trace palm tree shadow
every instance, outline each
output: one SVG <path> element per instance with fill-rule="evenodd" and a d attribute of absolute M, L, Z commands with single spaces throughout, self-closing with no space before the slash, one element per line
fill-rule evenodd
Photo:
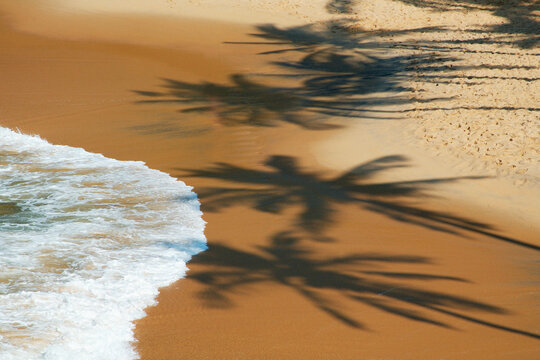
<path fill-rule="evenodd" d="M 422 55 L 379 57 L 362 50 L 384 47 L 375 41 L 369 32 L 362 33 L 345 31 L 346 25 L 343 21 L 334 21 L 321 26 L 312 24 L 282 29 L 272 25 L 260 25 L 252 36 L 264 40 L 263 42 L 226 42 L 230 44 L 262 44 L 280 48 L 260 54 L 272 54 L 294 52 L 302 55 L 299 60 L 287 60 L 271 62 L 284 73 L 270 74 L 249 74 L 237 73 L 229 75 L 229 82 L 225 84 L 206 82 L 192 83 L 168 78 L 162 79 L 161 91 L 132 91 L 144 98 L 136 103 L 143 104 L 169 103 L 180 106 L 179 112 L 183 114 L 196 113 L 212 114 L 223 126 L 245 125 L 265 127 L 276 126 L 286 123 L 296 125 L 309 130 L 326 130 L 341 127 L 328 116 L 347 118 L 369 117 L 365 110 L 380 114 L 376 118 L 382 119 L 395 118 L 397 110 L 374 110 L 373 106 L 408 104 L 411 99 L 402 93 L 408 89 L 400 85 L 408 70 L 408 65 L 414 57 L 416 68 L 426 74 L 437 73 L 446 69 L 442 64 L 456 59 L 447 57 Z M 295 79 L 294 85 L 286 86 L 269 85 L 263 79 L 274 78 L 289 81 Z"/>
<path fill-rule="evenodd" d="M 138 103 L 169 103 L 182 105 L 181 113 L 211 113 L 215 115 L 220 123 L 226 126 L 245 125 L 265 127 L 274 127 L 280 122 L 291 123 L 307 129 L 319 130 L 335 128 L 339 126 L 308 119 L 301 111 L 309 109 L 305 98 L 293 89 L 274 87 L 255 82 L 242 74 L 234 74 L 230 76 L 230 85 L 226 85 L 209 82 L 204 82 L 196 84 L 169 79 L 163 79 L 165 92 L 135 91 L 136 93 L 154 99 L 142 100 Z"/>
<path fill-rule="evenodd" d="M 487 30 L 494 34 L 507 35 L 511 34 L 523 36 L 518 40 L 509 40 L 505 39 L 501 40 L 491 38 L 488 42 L 495 43 L 512 43 L 522 48 L 534 48 L 540 40 L 540 23 L 536 14 L 540 9 L 539 3 L 535 1 L 519 0 L 504 1 L 498 0 L 459 0 L 455 1 L 437 0 L 400 0 L 401 2 L 418 7 L 427 8 L 441 12 L 455 10 L 469 11 L 470 10 L 482 10 L 491 12 L 494 15 L 507 20 L 502 24 L 489 26 Z"/>
<path fill-rule="evenodd" d="M 132 91 L 143 98 L 136 103 L 143 104 L 169 103 L 181 107 L 178 111 L 184 115 L 179 121 L 183 120 L 188 113 L 200 113 L 212 115 L 220 124 L 227 126 L 244 126 L 271 127 L 286 124 L 293 124 L 309 130 L 327 130 L 343 126 L 343 121 L 360 118 L 395 119 L 403 116 L 407 111 L 389 107 L 417 102 L 430 102 L 453 99 L 449 97 L 418 99 L 404 94 L 411 89 L 403 85 L 413 69 L 424 81 L 438 83 L 468 80 L 472 77 L 458 73 L 465 70 L 487 68 L 488 64 L 470 66 L 456 65 L 459 58 L 441 55 L 446 52 L 456 51 L 463 40 L 430 40 L 390 42 L 386 40 L 394 36 L 451 31 L 441 27 L 427 27 L 390 31 L 364 31 L 352 20 L 342 19 L 328 22 L 281 28 L 271 24 L 259 25 L 251 36 L 260 41 L 236 42 L 229 41 L 225 44 L 272 46 L 271 50 L 260 52 L 261 55 L 293 53 L 301 57 L 269 62 L 284 72 L 256 74 L 236 73 L 230 74 L 228 83 L 206 82 L 187 82 L 177 79 L 163 78 L 160 91 Z M 494 5 L 488 8 L 496 14 L 503 12 L 512 22 L 491 31 L 512 33 L 527 32 L 518 26 L 521 21 L 527 20 L 527 29 L 538 29 L 538 23 L 530 16 L 537 7 L 518 0 L 520 7 L 515 11 L 506 11 L 509 7 Z M 493 1 L 463 0 L 452 3 L 445 1 L 399 0 L 416 6 L 433 8 L 439 11 L 462 9 Z M 327 9 L 346 14 L 353 11 L 354 0 L 330 0 Z M 168 122 L 135 130 L 147 133 L 183 133 Z M 522 46 L 539 41 L 534 31 L 527 30 L 530 38 L 523 40 Z M 422 49 L 422 53 L 415 52 L 407 55 L 396 54 L 391 48 L 415 50 Z M 464 42 L 489 42 L 496 43 L 501 40 L 472 39 Z M 279 86 L 267 83 L 268 78 L 280 79 Z M 514 65 L 498 65 L 502 69 L 512 69 Z M 421 111 L 445 110 L 438 106 Z M 516 110 L 520 108 L 503 108 L 493 107 L 489 109 Z M 281 85 L 294 79 L 295 83 L 288 86 Z M 479 81 L 498 77 L 478 77 Z M 536 78 L 524 79 L 531 82 Z"/>
<path fill-rule="evenodd" d="M 230 185 L 197 189 L 204 211 L 219 211 L 224 208 L 237 205 L 248 206 L 259 211 L 278 214 L 290 207 L 300 207 L 301 209 L 295 218 L 295 227 L 311 234 L 321 234 L 335 219 L 337 204 L 352 204 L 373 212 L 379 213 L 398 221 L 413 224 L 445 233 L 462 234 L 466 231 L 540 251 L 540 247 L 515 239 L 496 234 L 491 226 L 443 211 L 428 210 L 414 204 L 415 199 L 427 196 L 426 190 L 434 185 L 454 182 L 467 179 L 478 179 L 483 177 L 440 178 L 404 181 L 372 182 L 374 177 L 392 169 L 407 166 L 407 159 L 397 155 L 378 158 L 359 165 L 334 177 L 328 177 L 321 173 L 302 169 L 294 157 L 276 155 L 266 158 L 264 170 L 245 168 L 226 163 L 218 163 L 206 169 L 175 169 L 182 171 L 179 176 L 184 177 L 188 176 L 218 180 Z"/>
<path fill-rule="evenodd" d="M 313 249 L 300 244 L 300 237 L 289 231 L 284 231 L 274 235 L 268 245 L 258 247 L 252 251 L 239 250 L 220 243 L 214 243 L 209 250 L 195 258 L 194 263 L 204 265 L 203 269 L 190 274 L 190 278 L 205 286 L 198 294 L 205 305 L 210 307 L 225 308 L 234 306 L 231 296 L 238 293 L 247 294 L 256 284 L 269 283 L 278 284 L 293 290 L 308 301 L 315 307 L 337 321 L 356 329 L 367 329 L 366 325 L 341 309 L 333 299 L 340 296 L 396 316 L 441 327 L 452 328 L 449 324 L 429 316 L 429 312 L 440 313 L 486 326 L 539 339 L 538 335 L 520 330 L 484 321 L 470 315 L 464 315 L 460 311 L 506 314 L 506 310 L 489 304 L 441 292 L 421 289 L 410 285 L 411 281 L 425 282 L 432 281 L 441 281 L 468 282 L 464 279 L 442 275 L 380 270 L 389 266 L 394 267 L 404 264 L 430 264 L 429 259 L 417 256 L 364 253 L 338 257 L 325 257 L 315 256 Z M 405 280 L 409 283 L 399 283 Z"/>

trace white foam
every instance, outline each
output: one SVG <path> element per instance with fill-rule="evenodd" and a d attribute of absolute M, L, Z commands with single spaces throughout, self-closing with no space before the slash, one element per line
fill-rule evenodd
<path fill-rule="evenodd" d="M 185 263 L 195 254 L 205 249 L 204 223 L 197 198 L 190 187 L 164 173 L 147 168 L 142 162 L 119 161 L 67 146 L 52 145 L 38 137 L 25 135 L 0 127 L 0 358 L 4 360 L 60 359 L 134 359 L 138 357 L 133 347 L 133 321 L 144 316 L 144 309 L 154 303 L 159 287 L 165 286 L 184 276 L 187 269 Z"/>

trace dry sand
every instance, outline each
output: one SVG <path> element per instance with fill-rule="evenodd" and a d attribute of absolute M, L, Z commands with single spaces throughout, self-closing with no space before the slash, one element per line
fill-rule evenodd
<path fill-rule="evenodd" d="M 68 8 L 57 2 L 0 2 L 3 15 L 0 29 L 1 125 L 36 133 L 54 143 L 78 146 L 122 160 L 142 160 L 195 186 L 205 213 L 209 250 L 192 260 L 188 277 L 161 291 L 158 305 L 136 324 L 137 347 L 143 359 L 437 359 L 535 359 L 540 352 L 538 251 L 537 206 L 538 127 L 538 51 L 521 40 L 534 37 L 525 30 L 502 34 L 500 23 L 509 19 L 496 6 L 482 10 L 456 6 L 443 13 L 394 1 L 334 2 L 238 1 L 224 9 L 221 1 L 131 2 L 129 14 L 124 11 L 126 2 L 72 2 Z M 473 142 L 485 137 L 503 163 L 474 151 Z M 491 42 L 463 41 L 488 34 L 471 32 L 473 23 L 490 28 Z M 471 175 L 494 175 L 491 179 L 462 178 Z M 177 112 L 190 107 L 202 107 L 199 112 Z M 430 26 L 453 28 L 413 30 Z M 512 132 L 512 144 L 508 145 L 506 132 Z M 514 145 L 526 152 L 526 156 L 515 152 Z M 277 25 L 257 28 L 261 22 Z"/>

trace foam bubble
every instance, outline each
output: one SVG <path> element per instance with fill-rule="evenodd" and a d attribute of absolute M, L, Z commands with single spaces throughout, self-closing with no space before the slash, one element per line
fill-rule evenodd
<path fill-rule="evenodd" d="M 195 254 L 205 249 L 204 223 L 197 198 L 190 187 L 164 173 L 147 168 L 142 162 L 120 161 L 67 146 L 52 145 L 38 137 L 25 135 L 0 127 L 0 358 L 7 360 L 18 359 L 135 359 L 137 355 L 133 348 L 133 321 L 144 316 L 144 308 L 154 303 L 159 287 L 166 286 L 185 275 L 187 261 Z"/>

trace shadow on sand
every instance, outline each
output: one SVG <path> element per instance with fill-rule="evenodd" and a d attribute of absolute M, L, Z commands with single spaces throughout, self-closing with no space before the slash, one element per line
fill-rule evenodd
<path fill-rule="evenodd" d="M 377 43 L 376 39 L 369 33 L 358 34 L 347 31 L 342 21 L 316 25 L 308 25 L 282 29 L 272 25 L 262 25 L 257 27 L 258 32 L 250 35 L 265 41 L 261 42 L 227 42 L 236 45 L 268 45 L 275 49 L 264 52 L 260 55 L 281 54 L 292 52 L 302 54 L 300 59 L 271 62 L 283 73 L 246 74 L 242 73 L 230 74 L 228 85 L 209 82 L 192 83 L 171 79 L 162 79 L 162 91 L 133 91 L 144 97 L 138 104 L 167 103 L 181 106 L 179 112 L 183 114 L 196 113 L 206 113 L 216 118 L 219 123 L 226 126 L 245 125 L 266 127 L 289 123 L 311 130 L 325 130 L 339 127 L 328 116 L 348 118 L 369 117 L 384 119 L 391 115 L 395 115 L 396 111 L 373 110 L 374 106 L 407 104 L 412 100 L 402 93 L 407 90 L 400 84 L 405 76 L 412 58 L 408 56 L 380 57 L 364 51 L 389 46 Z M 447 69 L 440 64 L 456 59 L 422 55 L 414 56 L 414 65 L 427 74 L 440 72 Z M 264 81 L 270 79 L 281 79 L 280 83 L 293 81 L 295 85 L 285 86 L 269 85 Z M 380 115 L 365 115 L 366 110 Z"/>
<path fill-rule="evenodd" d="M 322 257 L 316 253 L 314 243 L 309 242 L 310 246 L 301 245 L 301 238 L 292 232 L 284 231 L 274 235 L 266 246 L 260 246 L 250 251 L 241 250 L 216 242 L 205 252 L 194 259 L 193 263 L 201 265 L 189 277 L 205 286 L 199 295 L 204 304 L 209 307 L 226 308 L 234 305 L 231 295 L 241 293 L 246 295 L 255 290 L 255 285 L 263 283 L 273 283 L 288 287 L 307 300 L 314 306 L 342 324 L 358 329 L 369 329 L 358 318 L 358 314 L 350 314 L 335 301 L 339 296 L 396 316 L 441 327 L 453 329 L 449 324 L 430 315 L 441 314 L 492 328 L 533 338 L 540 339 L 540 335 L 482 320 L 474 316 L 461 313 L 481 312 L 495 314 L 507 314 L 506 310 L 483 302 L 443 292 L 423 289 L 410 283 L 424 284 L 435 281 L 468 282 L 464 279 L 445 275 L 399 271 L 394 269 L 405 264 L 430 264 L 429 259 L 416 256 L 390 254 L 362 253 L 339 257 Z"/>
<path fill-rule="evenodd" d="M 418 7 L 428 8 L 433 10 L 442 12 L 449 11 L 469 11 L 480 10 L 490 12 L 495 16 L 506 19 L 503 24 L 488 26 L 485 30 L 481 32 L 477 30 L 468 30 L 471 32 L 482 33 L 486 33 L 486 39 L 472 41 L 480 41 L 484 43 L 513 44 L 523 48 L 533 48 L 540 42 L 540 23 L 538 15 L 538 11 L 540 11 L 540 3 L 536 1 L 526 0 L 455 0 L 451 1 L 447 0 L 398 0 L 404 3 Z M 516 41 L 505 37 L 511 35 L 522 35 L 521 39 Z"/>
<path fill-rule="evenodd" d="M 234 307 L 233 297 L 239 294 L 246 296 L 256 289 L 256 284 L 269 283 L 278 284 L 293 290 L 336 321 L 356 329 L 369 329 L 358 319 L 359 313 L 350 313 L 340 305 L 339 299 L 348 299 L 396 316 L 449 329 L 454 328 L 441 319 L 441 315 L 540 340 L 540 335 L 480 319 L 474 313 L 507 314 L 505 309 L 480 301 L 436 290 L 425 289 L 428 283 L 441 281 L 467 283 L 466 279 L 447 275 L 412 271 L 402 271 L 403 266 L 430 264 L 430 259 L 417 256 L 381 253 L 355 253 L 344 256 L 328 256 L 320 241 L 332 242 L 337 240 L 321 234 L 332 224 L 337 204 L 355 204 L 365 209 L 383 214 L 395 220 L 415 224 L 439 231 L 457 233 L 468 231 L 537 250 L 539 247 L 496 235 L 490 226 L 445 212 L 433 211 L 411 204 L 410 200 L 423 196 L 423 190 L 434 185 L 468 178 L 431 179 L 395 182 L 374 182 L 373 177 L 390 169 L 406 166 L 406 159 L 399 156 L 390 156 L 372 160 L 336 176 L 326 176 L 319 172 L 302 169 L 294 157 L 274 155 L 268 158 L 263 170 L 249 169 L 223 163 L 201 170 L 182 170 L 182 177 L 191 176 L 215 180 L 224 186 L 197 189 L 204 211 L 219 211 L 226 207 L 238 205 L 247 206 L 259 211 L 279 214 L 292 207 L 301 209 L 289 229 L 273 234 L 263 246 L 252 246 L 250 250 L 234 248 L 218 241 L 209 241 L 210 249 L 196 257 L 192 263 L 196 264 L 189 277 L 204 286 L 198 295 L 206 306 L 221 308 Z"/>
<path fill-rule="evenodd" d="M 438 231 L 456 234 L 466 232 L 479 234 L 534 250 L 540 250 L 538 246 L 515 239 L 498 235 L 491 226 L 446 212 L 425 209 L 415 204 L 415 199 L 426 196 L 426 191 L 434 185 L 482 178 L 478 177 L 443 178 L 388 182 L 373 182 L 374 177 L 390 170 L 407 166 L 407 159 L 401 156 L 387 156 L 363 163 L 337 176 L 329 177 L 319 172 L 302 169 L 295 157 L 276 155 L 267 158 L 262 170 L 245 168 L 226 163 L 219 163 L 207 169 L 180 169 L 179 178 L 194 177 L 213 179 L 229 185 L 197 189 L 204 211 L 218 211 L 229 206 L 242 205 L 267 213 L 280 213 L 290 207 L 301 207 L 293 226 L 311 234 L 321 234 L 334 220 L 337 204 L 353 204 L 367 210 L 379 213 L 398 221 L 414 224 Z"/>
<path fill-rule="evenodd" d="M 523 48 L 534 48 L 540 40 L 540 22 L 537 14 L 540 10 L 540 5 L 537 1 L 527 0 L 398 0 L 403 3 L 417 7 L 424 8 L 440 12 L 455 11 L 461 11 L 465 12 L 474 11 L 481 11 L 488 12 L 497 17 L 506 19 L 503 24 L 488 26 L 483 32 L 490 37 L 490 42 L 502 44 L 503 43 L 516 45 Z M 326 8 L 329 13 L 346 15 L 357 14 L 361 7 L 361 2 L 357 0 L 331 0 L 327 3 Z M 509 35 L 520 35 L 523 37 L 518 40 L 511 40 L 504 37 Z M 480 31 L 474 30 L 468 30 L 472 32 L 480 33 Z"/>
<path fill-rule="evenodd" d="M 484 302 L 410 285 L 411 281 L 421 283 L 446 281 L 466 283 L 466 279 L 443 275 L 395 270 L 402 264 L 429 264 L 429 258 L 405 255 L 361 253 L 340 257 L 328 257 L 317 252 L 318 241 L 336 241 L 323 233 L 334 221 L 340 204 L 349 204 L 382 214 L 392 219 L 443 232 L 465 235 L 473 233 L 538 251 L 538 246 L 497 234 L 492 226 L 446 212 L 422 208 L 416 202 L 430 186 L 474 178 L 470 177 L 377 182 L 372 179 L 382 172 L 408 165 L 402 156 L 390 156 L 372 160 L 336 176 L 328 176 L 320 172 L 303 169 L 293 156 L 274 155 L 267 158 L 262 169 L 245 168 L 228 163 L 218 163 L 206 169 L 177 169 L 181 178 L 189 176 L 215 180 L 219 186 L 197 189 L 204 211 L 220 211 L 227 207 L 241 205 L 266 213 L 282 214 L 289 208 L 299 209 L 290 228 L 273 235 L 265 245 L 243 250 L 210 240 L 210 249 L 192 260 L 202 268 L 190 273 L 190 278 L 204 285 L 201 297 L 207 305 L 217 307 L 232 306 L 231 294 L 246 293 L 259 283 L 276 283 L 292 289 L 334 319 L 354 328 L 367 329 L 357 318 L 340 308 L 335 298 L 340 296 L 403 318 L 449 328 L 448 324 L 429 315 L 441 314 L 496 329 L 538 339 L 539 335 L 486 321 L 464 313 L 506 314 L 506 310 Z M 474 77 L 458 74 L 465 70 L 481 68 L 514 69 L 516 65 L 495 65 L 457 66 L 455 57 L 441 54 L 458 51 L 463 44 L 486 43 L 505 44 L 515 40 L 487 39 L 398 42 L 381 41 L 395 36 L 450 31 L 439 27 L 426 27 L 395 31 L 363 31 L 351 21 L 341 20 L 324 23 L 282 28 L 270 24 L 257 26 L 253 42 L 226 42 L 231 45 L 260 45 L 270 47 L 259 55 L 279 54 L 280 58 L 271 63 L 280 73 L 230 74 L 228 83 L 193 82 L 164 78 L 159 91 L 134 91 L 141 96 L 140 104 L 173 104 L 181 114 L 198 113 L 208 114 L 225 126 L 248 126 L 267 127 L 293 124 L 308 130 L 330 130 L 347 123 L 333 122 L 332 116 L 352 121 L 358 118 L 389 119 L 410 111 L 394 107 L 411 103 L 443 101 L 451 98 L 411 99 L 409 89 L 402 84 L 415 71 L 426 82 L 450 82 L 467 78 L 477 84 L 486 79 L 507 79 L 503 77 Z M 537 37 L 525 27 L 521 31 L 517 23 L 525 19 L 531 27 L 537 23 L 530 17 L 535 7 L 521 0 L 513 16 L 506 12 L 508 8 L 493 1 L 427 1 L 399 0 L 417 6 L 430 7 L 439 11 L 487 7 L 496 15 L 503 11 L 510 21 L 509 25 L 492 27 L 491 31 L 501 34 L 527 34 L 531 37 L 514 45 L 526 47 L 536 43 Z M 330 0 L 327 5 L 328 12 L 352 15 L 355 4 L 354 0 Z M 421 50 L 420 54 L 396 55 L 391 48 Z M 153 133 L 171 133 L 171 126 L 154 128 Z M 442 110 L 442 105 L 417 111 Z"/>
<path fill-rule="evenodd" d="M 402 84 L 413 72 L 419 75 L 424 82 L 445 83 L 467 80 L 469 86 L 488 79 L 508 79 L 500 76 L 489 76 L 475 77 L 464 75 L 464 71 L 474 69 L 514 69 L 515 65 L 490 65 L 460 66 L 455 63 L 461 59 L 451 56 L 443 56 L 445 52 L 456 51 L 458 43 L 422 40 L 397 43 L 387 39 L 404 34 L 411 35 L 429 32 L 445 32 L 450 30 L 437 27 L 426 27 L 394 31 L 362 31 L 352 20 L 336 20 L 325 23 L 282 28 L 270 24 L 257 26 L 252 36 L 260 41 L 244 42 L 226 42 L 231 45 L 264 45 L 273 48 L 259 55 L 281 54 L 280 60 L 270 62 L 282 73 L 230 74 L 228 83 L 201 82 L 193 83 L 168 78 L 162 79 L 161 91 L 133 91 L 144 98 L 137 102 L 143 104 L 169 103 L 181 107 L 178 111 L 184 115 L 191 113 L 206 113 L 225 126 L 243 125 L 269 127 L 285 123 L 294 124 L 309 130 L 325 130 L 339 127 L 331 117 L 339 117 L 351 120 L 361 118 L 389 119 L 403 116 L 407 109 L 396 109 L 395 105 L 406 105 L 412 102 L 432 102 L 450 100 L 450 97 L 421 99 L 411 97 L 409 89 Z M 166 126 L 159 124 L 145 130 L 149 133 L 168 133 L 171 129 L 169 122 Z M 352 3 L 348 1 L 332 1 L 329 6 L 346 9 Z M 395 55 L 393 48 L 420 50 L 408 55 Z M 279 80 L 279 84 L 292 84 L 279 86 L 268 83 L 268 79 Z M 488 110 L 520 110 L 517 108 L 501 108 L 493 107 Z M 442 110 L 440 105 L 418 111 Z M 285 53 L 293 53 L 301 56 L 283 57 Z M 536 77 L 519 80 L 536 81 Z"/>

